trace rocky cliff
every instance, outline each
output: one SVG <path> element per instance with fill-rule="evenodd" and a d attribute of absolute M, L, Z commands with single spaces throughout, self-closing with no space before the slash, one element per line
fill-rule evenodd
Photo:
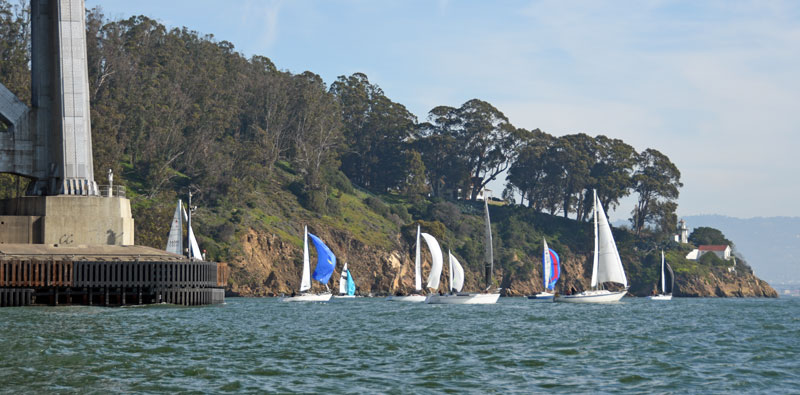
<path fill-rule="evenodd" d="M 348 267 L 354 277 L 360 294 L 382 295 L 412 292 L 414 287 L 413 245 L 408 245 L 399 234 L 394 235 L 389 248 L 380 248 L 367 245 L 347 232 L 319 225 L 313 228 L 313 232 L 324 240 L 337 256 L 337 267 L 329 283 L 330 288 L 338 287 L 339 275 L 344 262 L 349 262 Z M 271 296 L 290 293 L 298 288 L 302 270 L 302 245 L 295 240 L 285 240 L 275 234 L 256 230 L 251 228 L 241 236 L 242 255 L 230 263 L 232 268 L 231 291 L 244 296 Z M 724 270 L 713 270 L 704 275 L 692 275 L 676 274 L 675 296 L 706 297 L 777 297 L 777 293 L 766 283 L 748 272 L 728 272 Z M 506 296 L 525 296 L 542 291 L 541 270 L 537 258 L 516 256 L 515 260 L 535 262 L 531 265 L 517 267 L 533 267 L 529 270 L 502 270 L 498 264 L 495 273 L 496 280 Z M 562 265 L 562 276 L 556 290 L 563 293 L 570 289 L 584 290 L 589 288 L 591 275 L 591 256 L 573 254 L 566 250 L 561 253 Z M 477 291 L 483 288 L 483 274 L 478 270 L 470 269 L 481 265 L 470 265 L 463 262 L 465 267 L 465 291 Z M 430 257 L 423 252 L 423 286 L 426 281 L 430 265 Z M 439 289 L 444 290 L 448 287 L 446 266 Z M 646 296 L 649 292 L 647 286 L 639 287 L 636 296 Z M 314 281 L 313 290 L 324 289 Z M 314 255 L 312 248 L 312 271 Z"/>

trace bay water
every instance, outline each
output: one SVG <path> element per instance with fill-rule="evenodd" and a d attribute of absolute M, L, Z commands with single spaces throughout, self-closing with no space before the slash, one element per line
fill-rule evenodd
<path fill-rule="evenodd" d="M 151 306 L 116 308 L 92 307 L 24 307 L 0 309 L 0 393 L 62 392 L 87 393 L 127 392 L 132 393 L 529 393 L 557 392 L 576 393 L 614 392 L 655 393 L 800 393 L 800 298 L 757 299 L 676 298 L 666 303 L 626 297 L 620 304 L 584 305 L 537 302 L 521 298 L 501 298 L 497 305 L 431 305 L 385 301 L 379 298 L 362 298 L 324 303 L 284 303 L 276 298 L 228 298 L 226 305 L 201 307 Z"/>

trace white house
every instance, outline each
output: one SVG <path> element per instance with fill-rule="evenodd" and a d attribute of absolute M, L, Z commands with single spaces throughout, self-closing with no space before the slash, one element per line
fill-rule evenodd
<path fill-rule="evenodd" d="M 692 251 L 686 255 L 686 259 L 692 260 L 696 260 L 706 253 L 710 252 L 715 254 L 721 259 L 726 260 L 730 260 L 731 256 L 731 249 L 729 245 L 702 245 Z"/>

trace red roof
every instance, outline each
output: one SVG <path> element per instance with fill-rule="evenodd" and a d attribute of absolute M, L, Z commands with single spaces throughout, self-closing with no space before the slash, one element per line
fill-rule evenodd
<path fill-rule="evenodd" d="M 701 251 L 725 251 L 728 247 L 728 245 L 702 245 L 697 248 Z"/>

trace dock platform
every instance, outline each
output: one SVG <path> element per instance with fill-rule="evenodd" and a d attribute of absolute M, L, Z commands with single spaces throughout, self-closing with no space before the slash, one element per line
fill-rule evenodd
<path fill-rule="evenodd" d="M 224 303 L 224 289 L 229 273 L 227 265 L 223 263 L 189 260 L 184 257 L 148 247 L 138 246 L 72 246 L 21 244 L 0 244 L 0 307 L 35 305 L 88 305 L 117 306 L 158 303 L 167 303 L 188 306 Z"/>

